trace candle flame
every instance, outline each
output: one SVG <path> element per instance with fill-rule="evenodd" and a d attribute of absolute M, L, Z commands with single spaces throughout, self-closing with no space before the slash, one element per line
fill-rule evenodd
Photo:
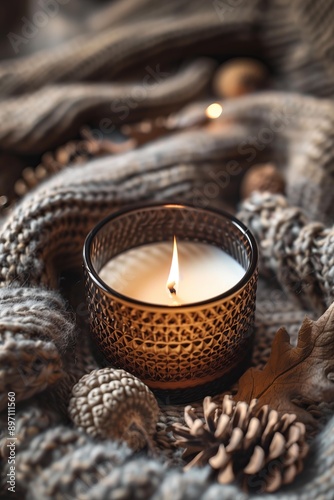
<path fill-rule="evenodd" d="M 174 295 L 178 292 L 177 291 L 179 280 L 179 272 L 178 253 L 176 239 L 175 235 L 174 237 L 173 248 L 173 252 L 171 266 L 169 276 L 167 282 L 167 288 L 169 293 Z"/>
<path fill-rule="evenodd" d="M 223 109 L 221 105 L 218 103 L 213 103 L 207 107 L 205 112 L 208 119 L 215 119 L 219 117 L 222 113 Z"/>

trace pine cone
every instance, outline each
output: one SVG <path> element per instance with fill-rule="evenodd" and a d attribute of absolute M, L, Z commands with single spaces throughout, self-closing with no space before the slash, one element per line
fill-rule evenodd
<path fill-rule="evenodd" d="M 151 447 L 151 437 L 155 431 L 159 412 L 159 408 L 154 396 L 147 386 L 138 379 L 124 370 L 119 370 L 111 368 L 95 369 L 89 374 L 83 376 L 73 388 L 69 408 L 69 415 L 78 428 L 96 437 L 123 440 L 135 451 L 147 445 Z"/>
<path fill-rule="evenodd" d="M 296 415 L 287 413 L 281 416 L 274 410 L 270 409 L 267 405 L 262 407 L 255 416 L 256 399 L 252 400 L 249 406 L 246 402 L 235 403 L 230 395 L 225 395 L 221 409 L 209 397 L 205 398 L 203 404 L 205 422 L 197 416 L 195 410 L 190 406 L 185 407 L 185 420 L 187 427 L 177 423 L 172 425 L 176 439 L 176 445 L 186 449 L 182 456 L 191 460 L 184 469 L 186 470 L 194 466 L 203 466 L 208 464 L 216 471 L 218 481 L 223 484 L 231 483 L 236 480 L 240 480 L 245 490 L 274 492 L 282 485 L 292 482 L 295 476 L 302 470 L 303 460 L 308 450 L 308 446 L 305 441 L 305 425 L 296 421 Z"/>

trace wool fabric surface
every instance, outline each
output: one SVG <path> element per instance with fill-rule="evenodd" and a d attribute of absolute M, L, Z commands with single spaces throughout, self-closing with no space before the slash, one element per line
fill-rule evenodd
<path fill-rule="evenodd" d="M 286 326 L 293 344 L 305 314 L 316 319 L 334 300 L 334 189 L 333 170 L 334 82 L 333 39 L 334 4 L 333 0 L 308 1 L 174 1 L 161 3 L 150 0 L 125 1 L 108 4 L 87 22 L 86 33 L 79 33 L 55 49 L 47 49 L 19 58 L 0 61 L 0 152 L 13 155 L 38 155 L 76 138 L 81 126 L 92 122 L 99 132 L 102 119 L 113 119 L 118 126 L 128 122 L 109 108 L 117 99 L 126 102 L 144 78 L 138 67 L 156 75 L 155 87 L 143 93 L 129 113 L 131 120 L 152 118 L 179 109 L 195 99 L 194 108 L 183 108 L 179 116 L 189 121 L 195 108 L 201 114 L 206 106 L 202 93 L 215 71 L 214 54 L 224 59 L 240 54 L 254 56 L 268 63 L 272 73 L 272 89 L 221 103 L 225 112 L 216 123 L 180 131 L 123 154 L 94 158 L 81 165 L 71 164 L 26 194 L 0 222 L 0 421 L 1 495 L 7 499 L 8 452 L 6 448 L 8 392 L 16 392 L 16 490 L 22 499 L 171 499 L 208 500 L 227 497 L 242 500 L 250 497 L 235 486 L 217 485 L 207 468 L 183 473 L 180 451 L 174 448 L 169 429 L 172 423 L 183 420 L 183 406 L 161 405 L 155 440 L 155 457 L 143 451 L 134 455 L 123 443 L 94 439 L 76 429 L 68 420 L 67 409 L 73 385 L 85 374 L 98 367 L 90 342 L 81 271 L 83 240 L 95 224 L 112 211 L 140 202 L 172 200 L 226 207 L 227 203 L 254 233 L 259 243 L 261 276 L 257 300 L 256 333 L 252 365 L 262 368 L 268 358 L 273 337 L 278 327 Z M 317 409 L 321 415 L 318 435 L 310 440 L 311 449 L 303 471 L 292 484 L 274 494 L 263 495 L 263 499 L 333 499 L 334 484 L 334 409 L 319 402 Z M 254 163 L 273 161 L 287 180 L 286 196 L 256 192 L 239 206 L 238 189 L 244 171 Z M 129 75 L 136 75 L 136 83 L 129 82 Z M 214 183 L 216 196 L 208 195 Z"/>

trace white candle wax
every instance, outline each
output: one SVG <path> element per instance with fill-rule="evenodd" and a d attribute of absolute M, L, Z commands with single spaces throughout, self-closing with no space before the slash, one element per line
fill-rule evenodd
<path fill-rule="evenodd" d="M 204 243 L 177 241 L 178 251 L 180 276 L 176 294 L 171 294 L 167 288 L 167 281 L 170 271 L 173 245 L 166 242 L 146 245 L 129 250 L 113 258 L 103 267 L 99 273 L 100 278 L 108 285 L 116 291 L 130 298 L 153 304 L 173 306 L 193 303 L 213 298 L 227 291 L 233 287 L 241 280 L 245 273 L 241 265 L 225 252 L 214 246 Z"/>

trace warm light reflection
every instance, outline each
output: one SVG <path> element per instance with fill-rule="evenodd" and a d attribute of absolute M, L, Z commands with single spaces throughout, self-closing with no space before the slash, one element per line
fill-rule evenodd
<path fill-rule="evenodd" d="M 218 103 L 213 103 L 207 107 L 206 112 L 206 116 L 210 119 L 215 119 L 219 117 L 222 113 L 223 109 L 221 105 Z"/>
<path fill-rule="evenodd" d="M 176 239 L 174 235 L 173 252 L 171 266 L 169 276 L 167 282 L 167 289 L 170 294 L 175 295 L 176 295 L 179 281 L 179 272 L 178 253 Z"/>

